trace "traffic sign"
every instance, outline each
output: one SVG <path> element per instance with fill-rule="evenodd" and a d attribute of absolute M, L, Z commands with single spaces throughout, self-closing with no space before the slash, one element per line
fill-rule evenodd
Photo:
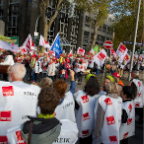
<path fill-rule="evenodd" d="M 113 43 L 111 42 L 113 41 L 107 40 L 105 41 L 103 46 L 107 49 L 113 48 Z"/>

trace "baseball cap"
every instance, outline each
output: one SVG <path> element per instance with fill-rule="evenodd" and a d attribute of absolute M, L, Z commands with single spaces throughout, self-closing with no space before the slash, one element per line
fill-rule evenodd
<path fill-rule="evenodd" d="M 116 77 L 120 78 L 120 77 L 119 73 L 116 72 L 112 74 L 114 75 L 112 76 Z"/>
<path fill-rule="evenodd" d="M 88 74 L 86 77 L 86 84 L 88 82 L 91 76 L 97 77 L 93 74 Z"/>

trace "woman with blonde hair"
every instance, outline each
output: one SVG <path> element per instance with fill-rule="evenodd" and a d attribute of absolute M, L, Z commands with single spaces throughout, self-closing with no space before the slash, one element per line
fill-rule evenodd
<path fill-rule="evenodd" d="M 118 88 L 118 86 L 117 84 L 113 82 L 109 82 L 106 86 L 106 90 L 107 94 L 106 95 L 102 95 L 98 100 L 98 106 L 96 114 L 96 122 L 94 134 L 95 134 L 96 142 L 102 143 L 105 144 L 116 142 L 118 144 L 119 142 L 119 131 L 121 122 L 122 108 L 122 98 L 118 96 L 117 92 Z"/>

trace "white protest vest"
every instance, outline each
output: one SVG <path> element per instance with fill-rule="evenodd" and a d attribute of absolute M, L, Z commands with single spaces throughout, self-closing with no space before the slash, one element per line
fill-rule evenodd
<path fill-rule="evenodd" d="M 133 81 L 135 84 L 137 88 L 137 95 L 135 99 L 134 98 L 135 108 L 143 108 L 144 104 L 143 102 L 144 96 L 144 86 L 142 82 L 143 81 L 141 81 L 137 79 L 133 79 Z"/>
<path fill-rule="evenodd" d="M 80 64 L 79 63 L 75 63 L 74 70 L 76 73 L 80 72 L 80 68 L 79 70 Z"/>
<path fill-rule="evenodd" d="M 61 124 L 62 123 L 60 135 L 58 137 L 52 144 L 75 144 L 77 142 L 78 138 L 78 131 L 77 124 L 67 119 L 60 120 Z"/>
<path fill-rule="evenodd" d="M 94 126 L 94 113 L 95 105 L 96 101 L 99 96 L 100 95 L 96 95 L 92 97 L 88 95 L 83 91 L 79 90 L 74 96 L 76 101 L 78 104 L 80 106 L 78 111 L 76 115 L 76 120 L 79 131 L 79 137 L 84 138 L 89 136 L 92 135 Z"/>
<path fill-rule="evenodd" d="M 75 113 L 74 108 L 75 110 L 75 104 L 72 93 L 70 91 L 68 92 L 67 92 L 64 99 L 62 103 L 56 107 L 55 112 L 55 117 L 60 120 L 63 119 L 68 119 L 74 122 L 76 122 Z"/>
<path fill-rule="evenodd" d="M 6 133 L 7 135 L 7 130 L 11 128 L 21 124 L 28 120 L 29 119 L 24 119 L 23 117 L 28 115 L 32 116 L 36 116 L 36 112 L 37 100 L 38 95 L 40 91 L 40 88 L 36 86 L 31 85 L 27 88 L 23 89 L 13 85 L 13 84 L 5 82 L 0 82 L 0 88 L 1 86 L 0 93 L 0 142 L 6 142 L 7 140 Z"/>
<path fill-rule="evenodd" d="M 93 68 L 94 66 L 94 60 L 89 60 L 89 62 L 88 67 Z"/>
<path fill-rule="evenodd" d="M 119 144 L 119 131 L 121 122 L 122 112 L 122 99 L 120 97 L 116 99 L 112 98 L 108 96 L 107 96 L 104 95 L 99 98 L 98 102 L 104 111 L 105 112 L 103 124 L 101 131 L 100 139 L 102 140 L 102 143 L 107 144 Z"/>
<path fill-rule="evenodd" d="M 135 135 L 135 105 L 133 100 L 126 102 L 123 103 L 123 107 L 122 108 L 126 111 L 128 116 L 127 123 L 122 123 L 120 129 L 120 140 L 130 137 L 134 135 Z"/>
<path fill-rule="evenodd" d="M 36 60 L 34 69 L 35 73 L 37 73 L 44 71 L 42 70 L 41 61 L 37 61 Z"/>
<path fill-rule="evenodd" d="M 60 135 L 58 137 L 52 144 L 75 144 L 77 142 L 78 138 L 78 129 L 76 123 L 73 122 L 69 120 L 65 119 L 64 120 L 60 120 L 61 124 L 62 124 L 61 129 Z M 7 135 L 9 142 L 9 144 L 26 144 L 26 143 L 23 139 L 21 133 L 21 127 L 19 124 L 19 126 L 9 129 Z"/>

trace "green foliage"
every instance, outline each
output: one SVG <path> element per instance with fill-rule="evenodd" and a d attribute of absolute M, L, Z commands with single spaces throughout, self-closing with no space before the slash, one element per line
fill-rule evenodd
<path fill-rule="evenodd" d="M 138 2 L 139 1 L 133 0 L 114 0 L 111 5 L 111 13 L 114 13 L 115 17 L 115 21 L 114 22 L 113 27 L 115 31 L 114 48 L 117 49 L 117 48 L 120 43 L 120 42 L 129 41 L 133 41 L 134 37 L 135 27 L 137 14 Z M 142 1 L 140 9 L 139 21 L 138 26 L 137 38 L 136 40 L 137 42 L 141 42 L 142 35 L 143 31 L 143 16 L 144 18 L 143 11 L 143 1 Z M 128 49 L 132 49 L 132 45 L 126 45 Z M 136 50 L 138 47 L 139 46 L 136 46 Z"/>

